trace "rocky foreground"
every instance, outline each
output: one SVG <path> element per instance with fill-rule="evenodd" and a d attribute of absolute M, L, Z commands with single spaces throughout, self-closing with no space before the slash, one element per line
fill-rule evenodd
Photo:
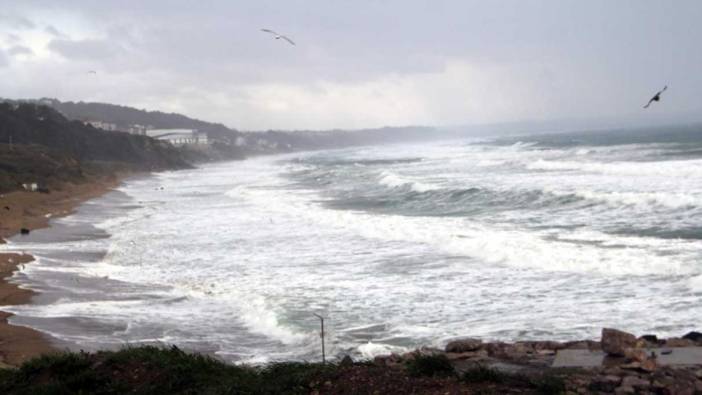
<path fill-rule="evenodd" d="M 440 356 L 446 358 L 464 382 L 471 382 L 469 376 L 481 372 L 473 382 L 485 384 L 495 377 L 493 389 L 506 389 L 501 385 L 511 377 L 521 377 L 523 382 L 548 377 L 552 382 L 552 390 L 556 393 L 585 394 L 594 393 L 637 394 L 702 394 L 702 333 L 692 331 L 680 338 L 659 339 L 654 335 L 637 336 L 619 330 L 604 328 L 600 341 L 576 341 L 572 342 L 530 341 L 511 343 L 494 342 L 485 343 L 477 339 L 458 339 L 447 344 L 444 350 L 422 349 L 407 354 L 377 357 L 373 363 L 400 368 L 418 356 Z M 481 386 L 481 391 L 492 388 Z M 570 354 L 571 358 L 561 358 Z"/>
<path fill-rule="evenodd" d="M 230 365 L 206 356 L 184 352 L 177 348 L 140 347 L 94 353 L 63 353 L 45 355 L 26 362 L 18 368 L 0 369 L 0 393 L 9 394 L 259 394 L 499 394 L 702 394 L 702 334 L 693 331 L 681 338 L 659 339 L 650 335 L 639 337 L 612 329 L 603 329 L 601 341 L 559 342 L 544 341 L 508 343 L 494 342 L 488 343 L 473 339 L 459 339 L 451 342 L 442 350 L 424 348 L 407 354 L 378 357 L 371 361 L 353 361 L 349 356 L 336 363 L 281 362 L 260 366 Z"/>

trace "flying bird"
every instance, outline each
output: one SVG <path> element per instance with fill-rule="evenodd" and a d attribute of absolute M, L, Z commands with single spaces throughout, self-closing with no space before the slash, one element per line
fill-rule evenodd
<path fill-rule="evenodd" d="M 649 107 L 652 102 L 656 101 L 656 102 L 660 101 L 660 96 L 666 89 L 667 91 L 667 84 L 663 89 L 655 94 L 643 108 L 645 109 Z"/>
<path fill-rule="evenodd" d="M 96 74 L 98 73 L 94 70 L 90 70 L 89 72 L 88 70 L 88 74 Z"/>
<path fill-rule="evenodd" d="M 272 30 L 266 29 L 261 29 L 261 31 L 272 34 L 274 35 L 276 40 L 283 39 L 285 40 L 292 45 L 296 45 L 291 39 L 284 35 L 278 33 Z"/>

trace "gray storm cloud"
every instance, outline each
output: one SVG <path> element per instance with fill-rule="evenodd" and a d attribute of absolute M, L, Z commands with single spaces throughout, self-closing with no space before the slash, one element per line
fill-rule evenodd
<path fill-rule="evenodd" d="M 34 23 L 29 19 L 19 15 L 12 15 L 0 14 L 0 26 L 23 30 L 28 29 L 32 29 L 36 27 Z"/>
<path fill-rule="evenodd" d="M 104 40 L 78 40 L 54 39 L 49 42 L 48 47 L 50 50 L 68 59 L 88 60 L 97 61 L 104 60 L 124 55 L 119 47 L 112 42 Z"/>
<path fill-rule="evenodd" d="M 702 29 L 702 4 L 694 0 L 665 3 L 654 1 L 475 1 L 369 1 L 353 2 L 313 0 L 271 1 L 209 1 L 201 2 L 154 0 L 148 2 L 11 0 L 0 19 L 0 48 L 25 47 L 36 55 L 7 63 L 0 73 L 3 94 L 18 97 L 55 96 L 67 100 L 97 100 L 184 113 L 247 129 L 361 127 L 395 124 L 453 124 L 512 121 L 523 119 L 592 118 L 638 114 L 640 101 L 667 83 L 671 88 L 664 105 L 650 111 L 674 119 L 677 113 L 700 111 L 702 103 L 698 93 L 702 88 L 702 51 L 698 50 Z M 299 45 L 286 46 L 259 31 L 263 26 L 288 33 Z M 100 78 L 85 80 L 84 69 L 100 69 Z M 40 86 L 37 75 L 47 76 Z M 9 36 L 19 37 L 19 42 L 10 42 Z"/>
<path fill-rule="evenodd" d="M 61 38 L 66 38 L 66 35 L 58 30 L 57 28 L 51 25 L 47 26 L 46 25 L 45 32 L 53 36 Z"/>
<path fill-rule="evenodd" d="M 7 51 L 9 55 L 15 56 L 20 55 L 32 55 L 33 51 L 29 48 L 24 46 L 21 46 L 17 45 L 19 46 L 14 46 L 12 47 Z"/>

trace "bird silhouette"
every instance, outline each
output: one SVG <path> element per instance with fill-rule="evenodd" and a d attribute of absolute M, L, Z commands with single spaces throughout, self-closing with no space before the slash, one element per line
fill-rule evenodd
<path fill-rule="evenodd" d="M 645 109 L 649 107 L 652 102 L 656 101 L 656 102 L 660 101 L 660 96 L 666 89 L 667 91 L 667 84 L 663 89 L 655 94 L 643 108 Z"/>
<path fill-rule="evenodd" d="M 281 39 L 283 39 L 292 45 L 296 45 L 291 39 L 286 36 L 269 29 L 261 29 L 261 31 L 274 35 L 276 40 Z"/>

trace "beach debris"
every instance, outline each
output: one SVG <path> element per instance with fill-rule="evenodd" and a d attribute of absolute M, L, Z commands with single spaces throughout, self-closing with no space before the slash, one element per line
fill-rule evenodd
<path fill-rule="evenodd" d="M 636 348 L 637 339 L 633 334 L 610 328 L 602 328 L 601 342 L 602 350 L 611 356 L 625 356 L 627 348 Z"/>
<path fill-rule="evenodd" d="M 4 209 L 8 211 L 10 211 L 11 210 L 9 206 L 4 206 Z"/>
<path fill-rule="evenodd" d="M 30 229 L 26 228 L 21 228 L 20 230 L 20 234 L 22 235 L 26 235 L 30 234 Z"/>
<path fill-rule="evenodd" d="M 35 181 L 34 183 L 23 183 L 22 186 L 24 190 L 33 192 L 37 191 L 38 187 L 38 185 Z"/>
<path fill-rule="evenodd" d="M 660 96 L 663 92 L 667 90 L 667 84 L 663 89 L 655 94 L 643 108 L 646 109 L 649 107 L 652 102 L 659 102 L 660 100 Z"/>

